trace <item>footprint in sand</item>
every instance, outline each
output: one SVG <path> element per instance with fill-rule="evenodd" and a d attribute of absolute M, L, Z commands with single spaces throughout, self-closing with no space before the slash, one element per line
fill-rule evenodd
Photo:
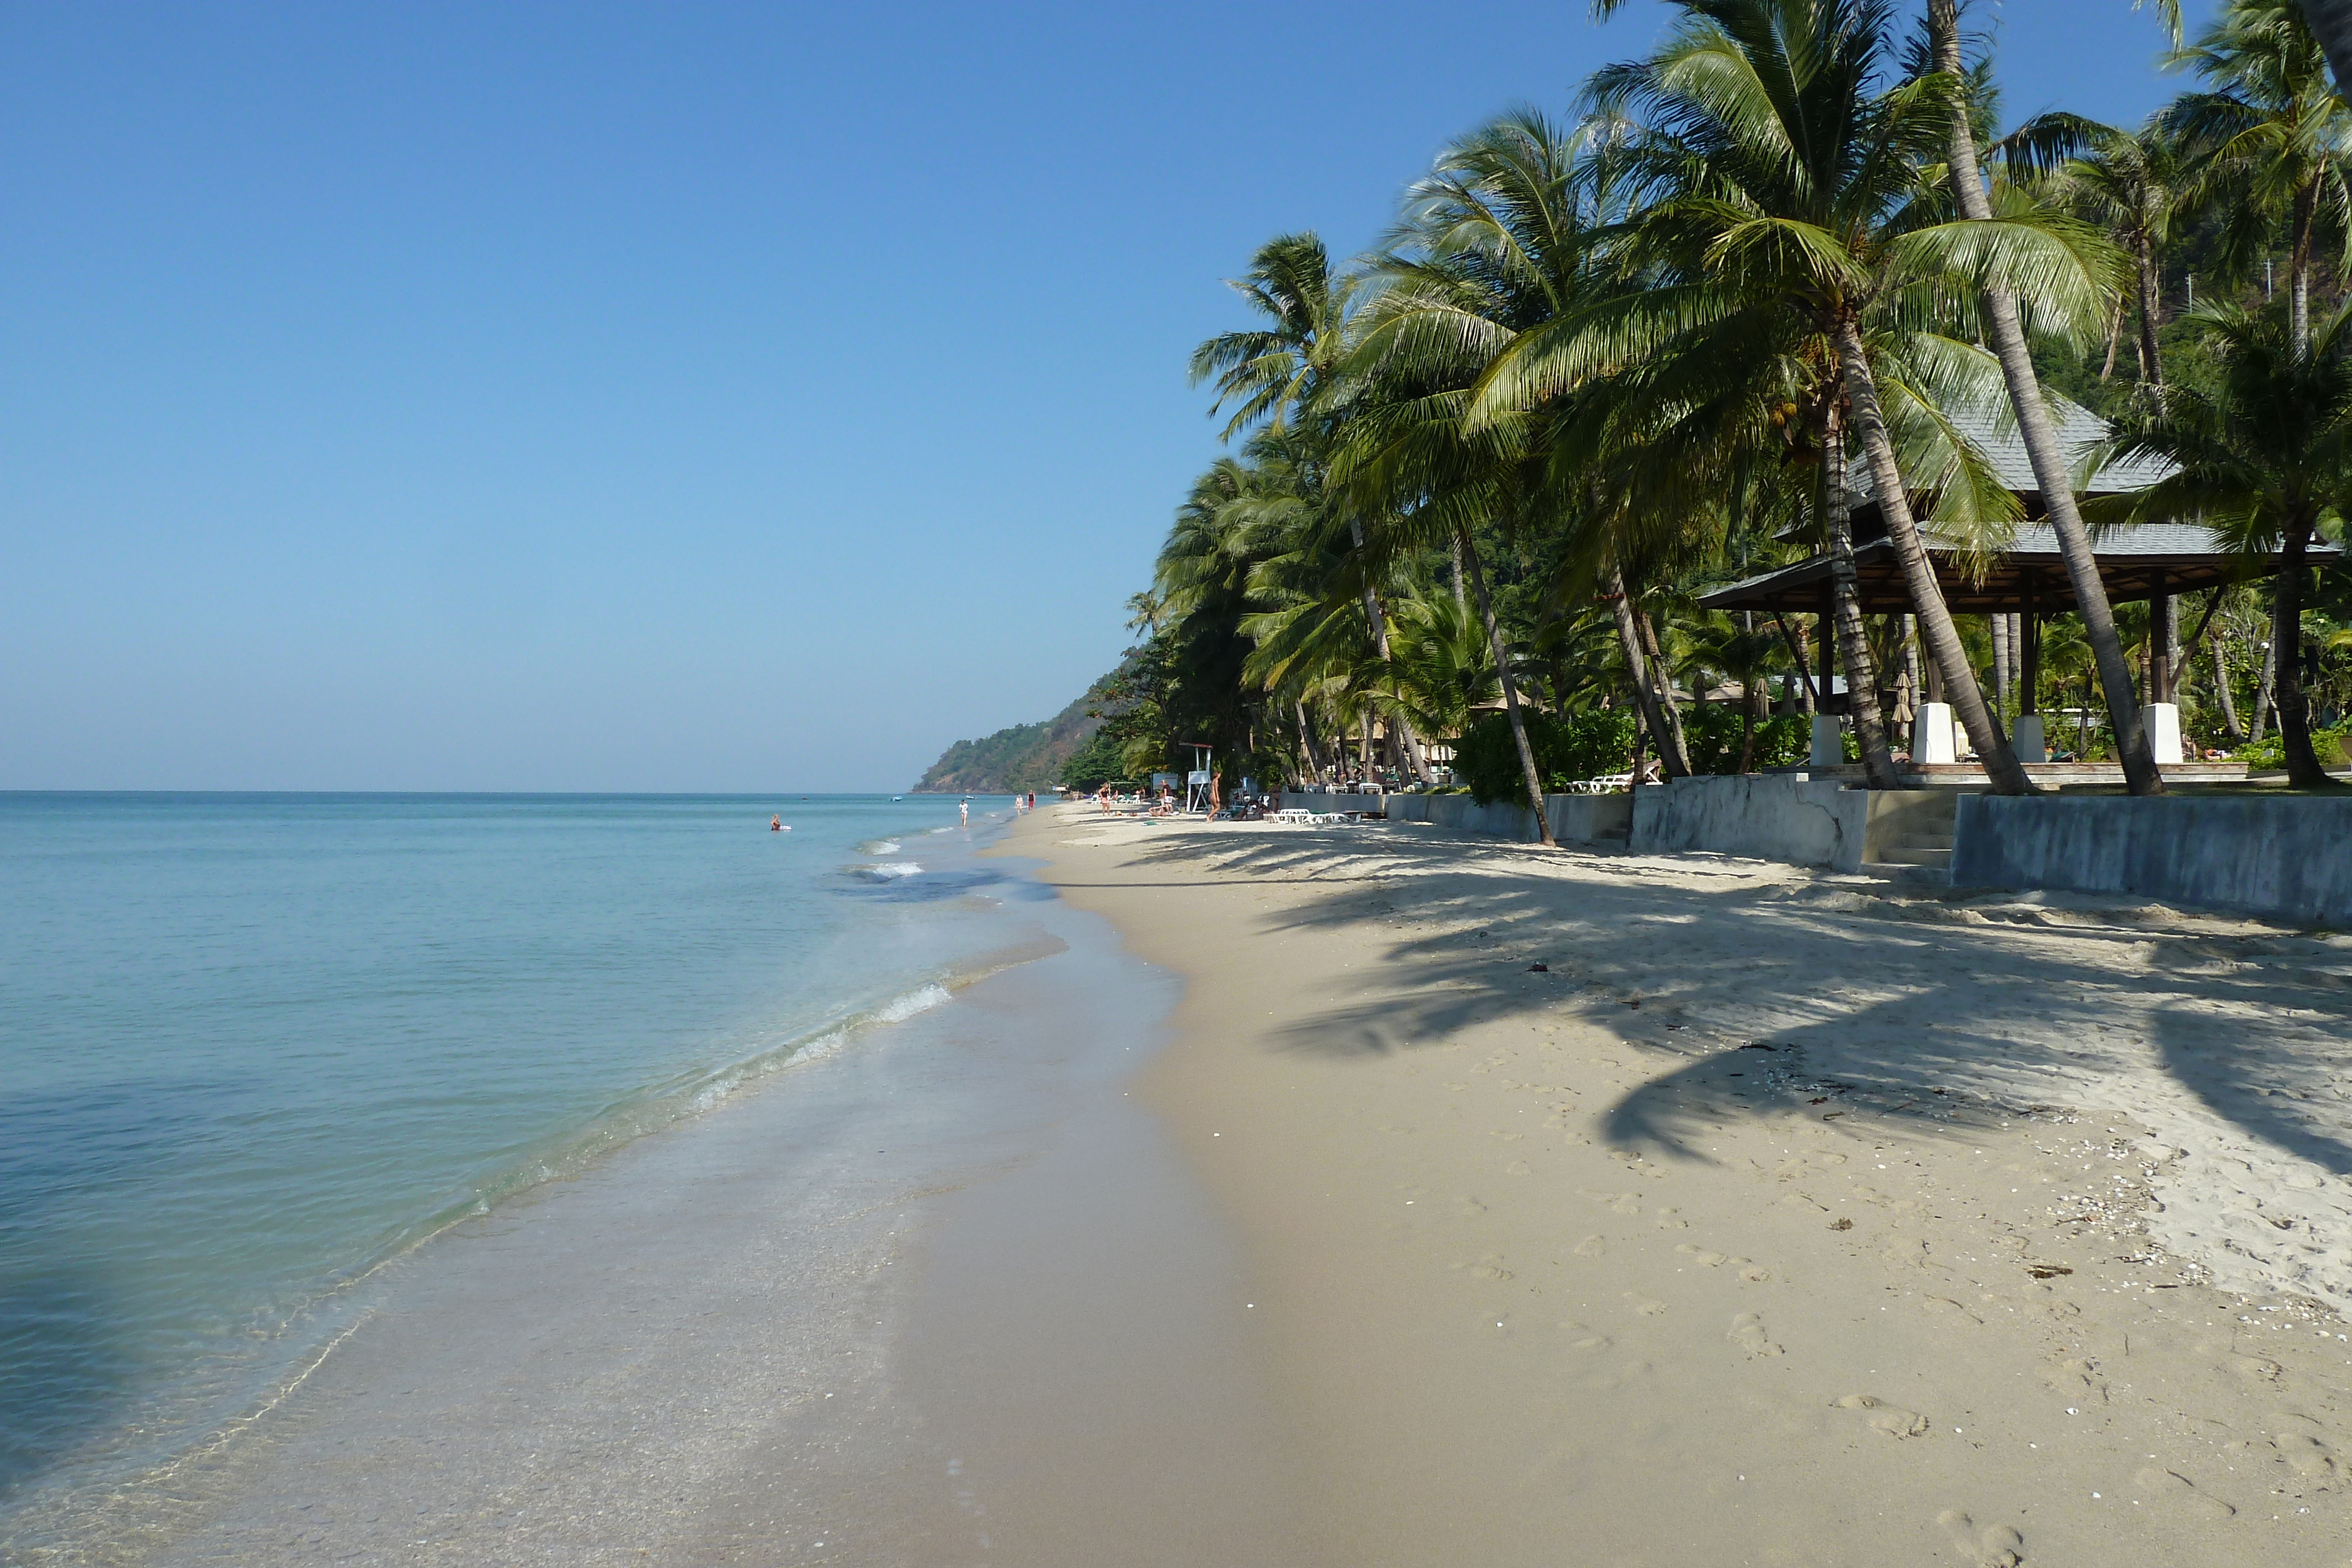
<path fill-rule="evenodd" d="M 1577 1244 L 1573 1250 L 1578 1257 L 1601 1257 L 1606 1250 L 1606 1244 L 1603 1238 L 1598 1235 L 1589 1235 Z"/>
<path fill-rule="evenodd" d="M 2236 1441 L 2226 1446 L 2228 1451 L 2246 1453 L 2257 1458 L 2265 1457 L 2265 1449 L 2285 1463 L 2304 1482 L 2325 1484 L 2333 1480 L 2338 1468 L 2330 1448 L 2313 1432 L 2318 1424 L 2310 1417 L 2293 1411 L 2273 1412 L 2265 1425 L 2272 1435 L 2267 1444 L 2258 1439 Z"/>
<path fill-rule="evenodd" d="M 2094 1396 L 2103 1402 L 2106 1400 L 2106 1386 L 2095 1361 L 2075 1358 L 2056 1361 L 2042 1369 L 2040 1377 L 2044 1385 L 2069 1397 L 2080 1396 Z"/>
<path fill-rule="evenodd" d="M 2139 1497 L 2204 1519 L 2218 1521 L 2234 1516 L 2235 1508 L 2201 1491 L 2188 1478 L 2153 1464 L 2138 1469 L 2132 1480 Z"/>
<path fill-rule="evenodd" d="M 1638 1215 L 1641 1211 L 1641 1203 L 1637 1195 L 1630 1193 L 1615 1195 L 1607 1206 L 1613 1211 L 1622 1215 Z"/>
<path fill-rule="evenodd" d="M 1736 1258 L 1730 1260 L 1736 1265 L 1746 1265 L 1738 1269 L 1738 1276 L 1744 1283 L 1762 1283 L 1770 1280 L 1769 1270 L 1762 1266 L 1750 1264 L 1746 1259 Z"/>
<path fill-rule="evenodd" d="M 1583 1323 L 1571 1320 L 1560 1322 L 1558 1325 L 1559 1331 L 1568 1341 L 1570 1349 L 1581 1353 L 1590 1354 L 1609 1348 L 1612 1343 L 1607 1336 L 1598 1333 Z"/>
<path fill-rule="evenodd" d="M 1742 1312 L 1733 1318 L 1726 1339 L 1740 1345 L 1751 1359 L 1781 1356 L 1784 1353 L 1783 1346 L 1771 1341 L 1759 1317 L 1755 1313 Z"/>
<path fill-rule="evenodd" d="M 1632 1302 L 1636 1312 L 1643 1316 L 1655 1316 L 1664 1314 L 1668 1309 L 1668 1304 L 1663 1301 L 1641 1296 L 1633 1291 L 1623 1292 L 1624 1298 Z"/>
<path fill-rule="evenodd" d="M 1923 1415 L 1886 1405 L 1874 1396 L 1852 1393 L 1834 1401 L 1835 1407 L 1866 1412 L 1867 1427 L 1882 1435 L 1899 1439 L 1924 1435 L 1929 1430 L 1929 1424 Z"/>
<path fill-rule="evenodd" d="M 1719 1266 L 1728 1260 L 1727 1255 L 1704 1249 L 1687 1243 L 1676 1244 L 1675 1251 L 1689 1256 L 1701 1264 L 1711 1268 Z"/>
<path fill-rule="evenodd" d="M 1957 1510 L 1948 1510 L 1937 1515 L 1937 1522 L 1953 1531 L 1954 1550 L 1977 1563 L 1980 1568 L 2016 1568 L 2022 1560 L 2024 1543 L 2021 1532 L 2008 1525 L 1990 1525 L 1979 1530 L 1967 1513 Z"/>
<path fill-rule="evenodd" d="M 1491 1281 L 1504 1281 L 1514 1278 L 1513 1271 L 1505 1266 L 1500 1255 L 1490 1255 L 1474 1264 L 1458 1264 L 1452 1266 L 1456 1270 L 1465 1272 L 1473 1278 Z"/>
<path fill-rule="evenodd" d="M 1657 1211 L 1656 1226 L 1661 1229 L 1688 1229 L 1688 1222 L 1680 1218 L 1678 1209 L 1666 1206 Z"/>
<path fill-rule="evenodd" d="M 2278 1362 L 2257 1356 L 2237 1356 L 2231 1359 L 2229 1367 L 2241 1377 L 2252 1382 L 2276 1382 L 2284 1369 Z"/>

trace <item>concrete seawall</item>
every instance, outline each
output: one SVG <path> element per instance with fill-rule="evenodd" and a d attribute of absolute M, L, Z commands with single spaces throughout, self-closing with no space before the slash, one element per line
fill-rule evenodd
<path fill-rule="evenodd" d="M 1948 824 L 1953 792 L 1935 789 L 1874 791 L 1846 788 L 1838 780 L 1813 780 L 1801 774 L 1695 777 L 1644 789 L 1636 793 L 1630 846 L 1638 853 L 1714 852 L 1853 873 L 1864 863 L 1887 859 L 1887 848 L 1907 834 Z"/>
<path fill-rule="evenodd" d="M 1537 841 L 1533 811 L 1503 800 L 1482 806 L 1468 795 L 1397 794 L 1379 797 L 1342 794 L 1284 793 L 1282 806 L 1321 812 L 1366 811 L 1382 814 L 1391 821 L 1426 822 L 1443 831 L 1528 841 Z M 1622 841 L 1629 834 L 1633 814 L 1633 797 L 1624 793 L 1600 795 L 1548 795 L 1545 800 L 1546 815 L 1558 842 Z"/>
<path fill-rule="evenodd" d="M 2336 925 L 2352 925 L 2352 798 L 2225 796 L 2157 798 L 1970 795 L 1959 800 L 1952 867 L 1953 885 L 2133 894 L 2168 903 L 2240 911 L 2283 920 Z"/>

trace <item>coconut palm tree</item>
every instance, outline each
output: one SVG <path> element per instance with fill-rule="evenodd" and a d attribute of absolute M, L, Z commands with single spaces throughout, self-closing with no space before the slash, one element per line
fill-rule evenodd
<path fill-rule="evenodd" d="M 2164 378 L 2157 337 L 2164 257 L 2187 217 L 2182 151 L 2179 139 L 2161 116 L 2154 117 L 2135 132 L 2065 111 L 2053 111 L 2032 118 L 1999 141 L 1993 151 L 2011 174 L 2029 183 L 2037 197 L 2075 214 L 2111 235 L 2130 257 L 2133 266 L 2136 355 L 2139 382 L 2158 382 Z"/>
<path fill-rule="evenodd" d="M 1952 94 L 1947 83 L 1913 80 L 1880 91 L 1893 14 L 1885 0 L 1678 0 L 1684 17 L 1653 57 L 1600 72 L 1589 92 L 1602 113 L 1645 122 L 1653 138 L 1643 152 L 1658 195 L 1651 220 L 1662 247 L 1696 254 L 1704 262 L 1685 299 L 1651 302 L 1645 314 L 1725 308 L 1739 297 L 1777 297 L 1807 318 L 1831 348 L 1851 424 L 1917 612 L 1921 637 L 1997 790 L 2026 793 L 2032 788 L 1983 700 L 1923 545 L 1865 329 L 1873 311 L 1930 308 L 1959 280 L 2034 300 L 2052 326 L 2091 319 L 2103 300 L 2084 263 L 2083 239 L 2046 214 L 2004 214 L 2000 220 L 1918 221 L 1920 169 L 1948 154 Z"/>
<path fill-rule="evenodd" d="M 2325 55 L 2294 0 L 2233 0 L 2196 41 L 2170 56 L 2175 66 L 2193 68 L 2214 89 L 2184 95 L 2164 112 L 2164 121 L 2189 151 L 2186 194 L 2219 221 L 2217 232 L 2224 265 L 2242 275 L 2266 253 L 2281 222 L 2289 231 L 2288 290 L 2292 331 L 2299 343 L 2310 335 L 2309 295 L 2316 246 L 2323 236 L 2341 244 L 2352 202 L 2345 167 L 2352 117 L 2328 78 Z"/>
<path fill-rule="evenodd" d="M 1230 283 L 1271 324 L 1265 328 L 1221 334 L 1200 344 L 1192 359 L 1192 382 L 1214 381 L 1217 395 L 1211 413 L 1220 412 L 1229 401 L 1237 405 L 1223 432 L 1226 439 L 1256 423 L 1278 435 L 1293 425 L 1315 428 L 1328 440 L 1335 377 L 1346 351 L 1348 318 L 1358 280 L 1334 268 L 1321 239 L 1311 233 L 1280 235 L 1259 248 L 1245 277 Z M 1376 656 L 1384 662 L 1390 655 L 1390 634 L 1377 591 L 1367 572 L 1358 591 Z M 1416 775 L 1425 774 L 1423 747 L 1408 721 L 1398 721 L 1409 768 Z M 1362 520 L 1350 517 L 1347 526 L 1358 549 L 1365 544 Z M 1320 474 L 1309 472 L 1306 482 L 1319 491 Z"/>
<path fill-rule="evenodd" d="M 2338 83 L 2352 81 L 2352 0 L 2299 0 L 2300 8 L 2308 25 L 2324 51 Z"/>
<path fill-rule="evenodd" d="M 2302 611 L 2309 544 L 2319 528 L 2340 522 L 2339 499 L 2352 482 L 2352 306 L 2299 328 L 2292 306 L 2247 312 L 2227 306 L 2203 308 L 2183 319 L 2219 368 L 2213 391 L 2169 384 L 2121 419 L 2115 452 L 2163 457 L 2179 466 L 2170 477 L 2110 504 L 2117 516 L 2141 520 L 2200 514 L 2234 549 L 2279 559 L 2272 594 L 2274 697 L 2291 784 L 2303 788 L 2333 788 L 2312 747 L 2306 695 L 2301 685 Z"/>
<path fill-rule="evenodd" d="M 1577 135 L 1529 110 L 1507 115 L 1447 149 L 1407 194 L 1403 214 L 1372 271 L 1378 292 L 1365 309 L 1349 368 L 1360 389 L 1351 399 L 1345 454 L 1335 466 L 1366 500 L 1391 517 L 1390 549 L 1446 545 L 1462 561 L 1490 648 L 1541 841 L 1552 842 L 1523 714 L 1521 687 L 1498 622 L 1476 526 L 1496 522 L 1508 534 L 1591 521 L 1597 514 L 1581 492 L 1547 482 L 1542 448 L 1546 422 L 1531 413 L 1506 413 L 1467 430 L 1463 422 L 1473 391 L 1498 350 L 1528 327 L 1579 305 L 1591 290 L 1613 286 L 1600 239 L 1607 230 L 1609 196 Z M 1662 735 L 1637 642 L 1626 643 L 1636 695 Z M 1678 754 L 1668 754 L 1669 773 L 1686 771 Z"/>
<path fill-rule="evenodd" d="M 1500 678 L 1485 629 L 1462 599 L 1442 592 L 1402 595 L 1391 602 L 1396 621 L 1391 672 L 1385 684 L 1397 708 L 1432 737 L 1458 737 L 1469 726 L 1475 710 L 1500 700 Z"/>
<path fill-rule="evenodd" d="M 2160 793 L 2164 787 L 2128 682 L 2127 669 L 2096 559 L 2074 497 L 2067 455 L 2062 452 L 2030 353 L 2018 297 L 2009 288 L 1990 285 L 1983 292 L 1986 340 L 2000 361 L 2017 423 L 2092 648 L 2101 665 L 2126 787 L 2135 797 Z M 1966 222 L 1990 229 L 1995 216 L 1979 170 L 1961 58 L 1957 0 L 1928 0 L 1927 12 L 1933 63 L 1950 100 L 1947 121 L 1950 188 Z M 2102 280 L 2114 270 L 2112 249 L 2082 225 L 2051 223 L 2046 218 L 2032 230 L 2038 237 L 2074 250 L 2084 280 Z M 2158 365 L 2151 329 L 2143 350 L 2151 369 Z M 2143 272 L 2143 323 L 2150 313 Z"/>

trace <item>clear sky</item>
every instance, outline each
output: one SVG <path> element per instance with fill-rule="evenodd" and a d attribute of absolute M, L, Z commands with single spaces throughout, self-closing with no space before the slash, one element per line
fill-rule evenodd
<path fill-rule="evenodd" d="M 1437 145 L 1516 100 L 1564 110 L 1582 75 L 1654 39 L 1661 12 L 1641 4 L 1602 26 L 1568 3 L 799 5 L 6 4 L 0 30 L 0 788 L 843 789 L 904 788 L 950 740 L 1052 715 L 1114 662 L 1171 507 L 1216 444 L 1182 365 L 1196 340 L 1244 320 L 1221 282 L 1273 233 L 1315 227 L 1343 255 L 1364 246 Z M 2178 85 L 2155 72 L 2158 27 L 2126 0 L 2017 0 L 1991 8 L 2011 114 L 2060 104 L 2116 120 L 2144 116 Z"/>

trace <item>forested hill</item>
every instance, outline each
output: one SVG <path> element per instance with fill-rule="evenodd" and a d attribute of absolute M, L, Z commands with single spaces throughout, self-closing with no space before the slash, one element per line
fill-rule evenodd
<path fill-rule="evenodd" d="M 952 745 L 913 788 L 917 792 L 1003 793 L 1043 789 L 1064 779 L 1064 766 L 1092 738 L 1103 722 L 1086 712 L 1095 697 L 1089 690 L 1049 721 L 1012 727 L 979 739 L 961 740 Z"/>

